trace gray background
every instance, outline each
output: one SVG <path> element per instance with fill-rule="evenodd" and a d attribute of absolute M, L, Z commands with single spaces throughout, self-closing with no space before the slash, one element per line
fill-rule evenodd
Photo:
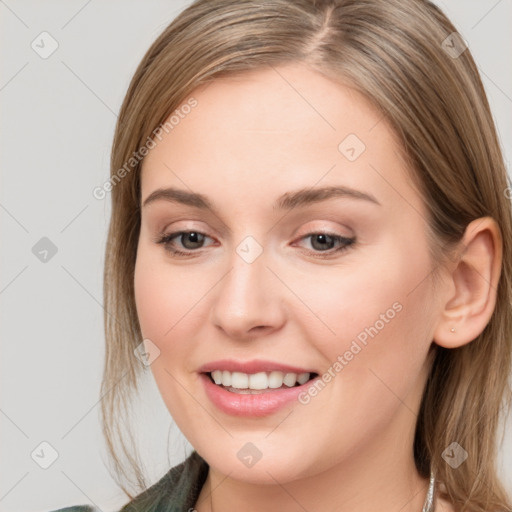
<path fill-rule="evenodd" d="M 107 181 L 110 148 L 117 113 L 133 72 L 149 45 L 181 9 L 190 2 L 178 0 L 109 0 L 30 1 L 0 0 L 1 73 L 0 82 L 2 186 L 0 200 L 0 217 L 2 240 L 0 285 L 2 350 L 0 373 L 2 396 L 0 413 L 1 441 L 0 510 L 14 512 L 46 511 L 73 504 L 94 504 L 108 512 L 127 502 L 103 466 L 106 459 L 98 421 L 99 388 L 104 355 L 102 293 L 103 254 L 110 209 L 109 200 L 95 200 L 91 190 Z M 467 42 L 480 68 L 508 162 L 512 153 L 512 95 L 511 42 L 512 0 L 447 0 L 439 2 Z M 173 423 L 149 374 L 137 411 L 140 439 L 149 474 L 154 482 L 191 450 Z M 512 422 L 509 418 L 500 458 L 500 469 L 512 492 Z M 56 52 L 44 60 L 30 45 L 45 30 L 59 43 Z M 45 236 L 58 249 L 55 255 L 49 252 L 44 263 L 31 250 Z M 51 450 L 39 445 L 46 440 L 59 454 L 49 469 L 42 469 L 30 456 L 42 463 L 50 462 Z M 40 52 L 50 49 L 51 40 L 46 38 L 44 48 Z"/>

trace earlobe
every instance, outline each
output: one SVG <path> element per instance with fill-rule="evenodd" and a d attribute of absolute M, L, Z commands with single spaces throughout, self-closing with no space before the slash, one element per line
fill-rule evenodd
<path fill-rule="evenodd" d="M 466 229 L 461 244 L 462 250 L 456 263 L 446 279 L 450 280 L 440 317 L 434 333 L 434 343 L 446 348 L 457 348 L 470 342 L 480 335 L 488 323 L 495 308 L 498 283 L 501 272 L 502 260 L 502 239 L 500 230 L 495 220 L 490 217 L 482 217 L 471 222 Z"/>

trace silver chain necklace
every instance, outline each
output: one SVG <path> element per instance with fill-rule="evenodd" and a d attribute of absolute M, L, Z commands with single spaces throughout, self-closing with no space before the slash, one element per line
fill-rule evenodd
<path fill-rule="evenodd" d="M 431 472 L 430 478 L 430 482 L 425 502 L 423 506 L 422 512 L 433 512 L 434 510 L 434 503 L 435 481 L 435 476 L 433 472 Z"/>
<path fill-rule="evenodd" d="M 429 487 L 427 491 L 426 499 L 423 506 L 422 512 L 434 512 L 434 503 L 435 481 L 435 476 L 433 472 L 431 472 L 430 479 Z M 213 512 L 212 495 L 211 488 L 210 490 L 210 505 L 212 512 Z"/>

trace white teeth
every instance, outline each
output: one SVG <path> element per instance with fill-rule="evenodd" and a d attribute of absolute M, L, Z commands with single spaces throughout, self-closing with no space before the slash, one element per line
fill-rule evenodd
<path fill-rule="evenodd" d="M 222 374 L 222 385 L 225 386 L 231 386 L 231 372 L 227 371 L 223 371 Z"/>
<path fill-rule="evenodd" d="M 215 383 L 215 384 L 219 385 L 223 383 L 223 372 L 219 370 L 214 370 L 211 375 Z"/>
<path fill-rule="evenodd" d="M 231 386 L 237 389 L 245 389 L 249 387 L 249 375 L 244 373 L 238 372 L 233 372 L 231 375 Z"/>
<path fill-rule="evenodd" d="M 291 387 L 295 385 L 297 378 L 297 374 L 295 373 L 287 373 L 284 377 L 283 381 L 286 386 Z"/>
<path fill-rule="evenodd" d="M 289 387 L 293 387 L 297 382 L 300 386 L 304 384 L 310 379 L 310 373 L 307 372 L 299 374 L 293 373 L 284 373 L 280 371 L 264 372 L 260 372 L 253 374 L 248 374 L 240 372 L 234 372 L 217 370 L 210 372 L 215 384 L 238 389 L 250 389 L 255 390 L 276 389 L 284 386 Z"/>
<path fill-rule="evenodd" d="M 308 373 L 300 373 L 297 378 L 297 382 L 301 385 L 305 384 L 309 379 L 310 378 L 310 374 Z"/>
<path fill-rule="evenodd" d="M 278 371 L 271 371 L 268 377 L 268 387 L 273 389 L 280 388 L 283 384 L 283 380 L 284 376 L 282 372 Z"/>

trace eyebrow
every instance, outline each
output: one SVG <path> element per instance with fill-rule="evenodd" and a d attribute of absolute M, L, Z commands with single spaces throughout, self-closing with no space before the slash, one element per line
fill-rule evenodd
<path fill-rule="evenodd" d="M 290 210 L 296 207 L 303 206 L 327 200 L 333 198 L 349 198 L 368 201 L 377 205 L 382 205 L 373 195 L 344 186 L 328 186 L 319 188 L 307 188 L 285 193 L 279 197 L 273 207 L 276 210 Z M 182 204 L 204 210 L 217 211 L 212 203 L 205 195 L 180 189 L 171 187 L 154 190 L 143 202 L 143 207 L 160 200 Z"/>

